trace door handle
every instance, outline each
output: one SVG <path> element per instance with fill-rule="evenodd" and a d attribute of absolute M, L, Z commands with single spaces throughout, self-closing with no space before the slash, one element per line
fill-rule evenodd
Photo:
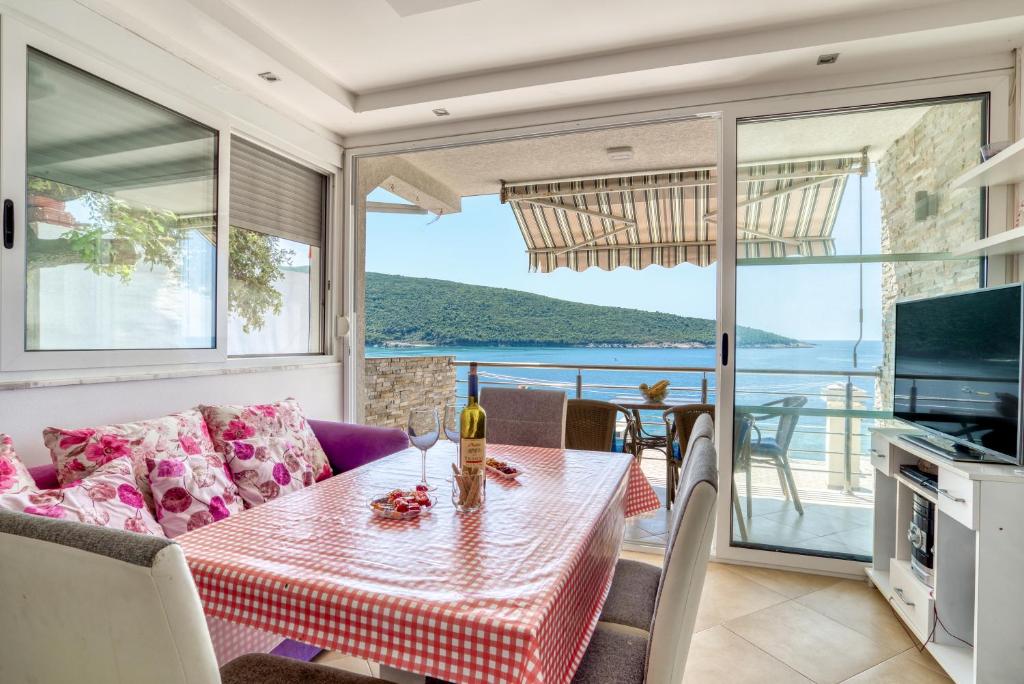
<path fill-rule="evenodd" d="M 909 601 L 905 598 L 904 591 L 900 588 L 896 587 L 894 590 L 903 603 L 910 607 L 914 607 L 915 605 L 914 603 Z"/>
<path fill-rule="evenodd" d="M 2 229 L 3 235 L 3 245 L 5 249 L 12 249 L 14 245 L 14 205 L 12 200 L 8 199 L 3 202 L 3 217 L 2 221 L 3 225 Z"/>
<path fill-rule="evenodd" d="M 728 366 L 729 360 L 729 338 L 728 333 L 722 333 L 722 366 Z"/>
<path fill-rule="evenodd" d="M 943 496 L 951 500 L 956 503 L 966 503 L 966 499 L 952 495 L 948 489 L 937 489 L 938 493 Z"/>

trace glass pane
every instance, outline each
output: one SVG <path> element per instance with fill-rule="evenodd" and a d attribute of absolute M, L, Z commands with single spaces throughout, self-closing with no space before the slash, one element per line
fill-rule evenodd
<path fill-rule="evenodd" d="M 321 351 L 320 318 L 320 248 L 232 226 L 230 230 L 228 352 L 232 355 L 285 354 L 317 353 Z"/>
<path fill-rule="evenodd" d="M 977 163 L 984 130 L 985 99 L 967 98 L 824 114 L 742 121 L 738 127 L 737 325 L 768 330 L 791 339 L 787 345 L 771 348 L 745 345 L 741 328 L 737 348 L 735 473 L 732 540 L 735 545 L 865 560 L 871 558 L 874 475 L 869 456 L 869 429 L 892 416 L 893 304 L 899 300 L 979 287 L 982 272 L 980 259 L 952 259 L 950 249 L 983 235 L 982 195 L 978 189 L 950 189 L 950 180 Z"/>
<path fill-rule="evenodd" d="M 216 132 L 184 117 L 42 53 L 30 50 L 28 57 L 27 155 L 26 350 L 105 350 L 215 347 L 216 239 Z"/>

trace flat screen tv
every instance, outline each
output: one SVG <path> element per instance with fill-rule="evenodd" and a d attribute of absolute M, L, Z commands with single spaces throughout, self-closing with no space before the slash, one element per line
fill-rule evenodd
<path fill-rule="evenodd" d="M 1021 405 L 1022 284 L 897 303 L 895 312 L 894 415 L 948 442 L 951 457 L 958 459 L 1022 464 Z"/>

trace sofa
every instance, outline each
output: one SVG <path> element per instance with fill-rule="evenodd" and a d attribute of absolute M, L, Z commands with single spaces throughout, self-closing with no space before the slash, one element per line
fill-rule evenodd
<path fill-rule="evenodd" d="M 384 428 L 340 422 L 308 419 L 308 422 L 327 456 L 332 472 L 336 474 L 348 471 L 402 450 L 409 446 L 408 438 L 403 430 L 395 428 Z M 270 652 L 275 655 L 309 661 L 320 652 L 320 648 L 287 639 L 277 644 Z M 52 463 L 29 467 L 29 472 L 39 488 L 52 489 L 59 487 L 56 468 Z M 233 636 L 229 640 L 235 641 L 244 653 L 246 643 L 251 643 L 255 646 L 258 642 L 245 642 Z M 224 660 L 228 660 L 242 653 L 231 652 L 223 654 Z M 211 632 L 216 635 L 216 628 L 211 624 Z M 235 626 L 226 624 L 225 629 Z"/>

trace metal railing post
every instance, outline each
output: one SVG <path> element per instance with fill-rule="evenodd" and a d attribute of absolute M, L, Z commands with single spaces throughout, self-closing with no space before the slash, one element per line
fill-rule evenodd
<path fill-rule="evenodd" d="M 708 404 L 708 383 L 707 374 L 706 372 L 702 374 L 701 387 L 701 404 Z"/>
<path fill-rule="evenodd" d="M 852 378 L 848 375 L 845 390 L 845 405 L 846 415 L 844 419 L 844 474 L 845 490 L 848 494 L 852 489 L 852 419 L 850 415 L 852 408 L 853 387 Z"/>
<path fill-rule="evenodd" d="M 577 368 L 576 385 L 576 393 L 575 395 L 578 400 L 582 398 L 583 387 L 582 368 Z"/>

